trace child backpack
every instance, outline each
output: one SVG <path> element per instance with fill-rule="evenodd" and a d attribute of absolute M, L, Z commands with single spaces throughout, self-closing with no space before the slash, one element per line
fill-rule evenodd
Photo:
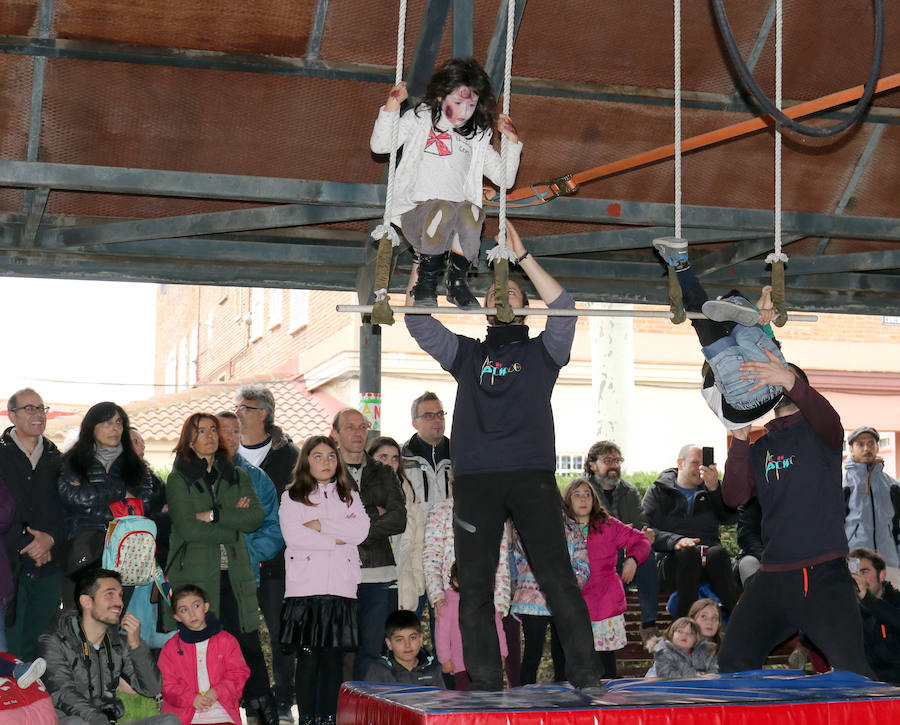
<path fill-rule="evenodd" d="M 102 559 L 102 567 L 118 572 L 121 576 L 123 586 L 142 585 L 153 581 L 156 567 L 155 559 L 157 527 L 152 519 L 139 515 L 126 515 L 114 519 L 109 523 Z"/>

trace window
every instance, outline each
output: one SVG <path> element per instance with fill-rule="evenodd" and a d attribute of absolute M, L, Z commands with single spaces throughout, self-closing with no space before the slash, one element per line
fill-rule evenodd
<path fill-rule="evenodd" d="M 562 474 L 579 473 L 583 472 L 584 464 L 584 456 L 580 454 L 563 454 L 557 456 L 556 469 L 558 474 Z"/>
<path fill-rule="evenodd" d="M 188 350 L 188 342 L 185 336 L 180 342 L 178 352 L 178 362 L 176 384 L 176 389 L 179 391 L 187 387 L 189 365 Z"/>
<path fill-rule="evenodd" d="M 295 290 L 290 290 L 290 332 L 294 332 L 308 324 L 308 298 L 309 294 L 308 290 Z"/>
<path fill-rule="evenodd" d="M 273 329 L 282 323 L 282 289 L 269 289 L 269 305 L 268 328 Z"/>
<path fill-rule="evenodd" d="M 259 340 L 262 336 L 264 331 L 264 309 L 265 303 L 264 290 L 260 288 L 252 288 L 250 296 L 250 314 L 251 318 L 250 337 L 251 341 Z"/>
<path fill-rule="evenodd" d="M 199 332 L 199 327 L 195 326 L 190 333 L 189 342 L 188 370 L 187 379 L 187 386 L 195 386 L 197 382 L 198 354 Z"/>

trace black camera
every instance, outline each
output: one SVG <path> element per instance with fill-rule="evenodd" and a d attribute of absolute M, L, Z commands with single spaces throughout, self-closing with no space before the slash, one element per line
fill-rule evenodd
<path fill-rule="evenodd" d="M 101 700 L 100 710 L 104 717 L 109 721 L 110 725 L 115 725 L 118 721 L 125 713 L 125 707 L 123 701 L 111 693 L 104 693 Z"/>

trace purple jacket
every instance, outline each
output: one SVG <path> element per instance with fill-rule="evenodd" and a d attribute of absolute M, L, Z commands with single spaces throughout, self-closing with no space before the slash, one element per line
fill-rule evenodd
<path fill-rule="evenodd" d="M 14 523 L 16 507 L 14 499 L 4 482 L 0 478 L 0 535 L 5 534 Z M 0 603 L 7 603 L 13 599 L 15 591 L 9 559 L 5 547 L 0 544 Z"/>
<path fill-rule="evenodd" d="M 369 522 L 358 493 L 353 491 L 350 506 L 340 501 L 334 482 L 320 485 L 310 495 L 311 506 L 292 500 L 288 491 L 282 493 L 279 520 L 286 547 L 285 556 L 286 576 L 284 597 L 296 597 L 320 595 L 333 595 L 356 599 L 357 586 L 361 580 L 361 564 L 357 546 L 368 536 Z M 322 527 L 320 532 L 304 524 L 317 519 Z"/>
<path fill-rule="evenodd" d="M 627 556 L 634 557 L 639 565 L 647 559 L 650 552 L 650 543 L 644 534 L 610 516 L 608 523 L 602 525 L 600 530 L 591 527 L 588 534 L 587 546 L 590 569 L 590 575 L 582 591 L 583 596 L 588 606 L 591 621 L 600 621 L 623 613 L 626 609 L 626 600 L 623 584 L 616 570 L 618 550 L 624 547 Z"/>

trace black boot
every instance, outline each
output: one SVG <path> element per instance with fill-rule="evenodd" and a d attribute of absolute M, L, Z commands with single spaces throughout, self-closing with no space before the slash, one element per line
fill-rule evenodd
<path fill-rule="evenodd" d="M 443 275 L 447 256 L 447 252 L 436 255 L 421 255 L 419 264 L 417 281 L 412 290 L 412 295 L 417 306 L 432 307 L 437 307 L 437 285 L 439 280 Z"/>
<path fill-rule="evenodd" d="M 468 287 L 466 278 L 469 267 L 469 261 L 462 255 L 451 251 L 446 284 L 448 301 L 460 308 L 466 309 L 480 307 L 479 303 Z"/>
<path fill-rule="evenodd" d="M 248 711 L 255 710 L 259 721 L 259 725 L 279 725 L 279 717 L 276 702 L 274 696 L 270 694 L 250 700 Z"/>

